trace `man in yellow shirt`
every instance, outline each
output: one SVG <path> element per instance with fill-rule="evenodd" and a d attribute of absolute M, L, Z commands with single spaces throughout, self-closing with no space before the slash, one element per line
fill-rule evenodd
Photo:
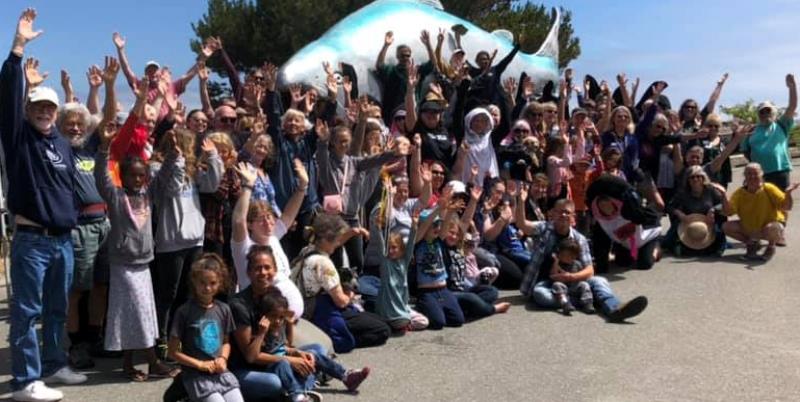
<path fill-rule="evenodd" d="M 728 202 L 723 202 L 723 211 L 727 216 L 738 215 L 739 219 L 726 222 L 723 226 L 723 230 L 726 235 L 746 244 L 747 248 L 746 258 L 768 260 L 774 255 L 776 242 L 783 237 L 785 218 L 784 212 L 790 210 L 793 204 L 792 193 L 800 184 L 795 182 L 787 188 L 785 193 L 773 184 L 764 182 L 762 167 L 757 163 L 749 163 L 745 168 L 744 174 L 745 178 L 744 185 L 736 190 Z M 769 243 L 762 256 L 758 256 L 759 242 L 762 238 Z"/>

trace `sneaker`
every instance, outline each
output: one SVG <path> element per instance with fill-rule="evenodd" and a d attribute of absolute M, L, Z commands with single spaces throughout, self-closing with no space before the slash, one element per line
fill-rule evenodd
<path fill-rule="evenodd" d="M 12 398 L 14 401 L 29 402 L 42 402 L 57 401 L 63 399 L 63 394 L 60 390 L 53 389 L 47 386 L 41 381 L 34 381 L 22 389 L 12 392 Z"/>
<path fill-rule="evenodd" d="M 74 368 L 79 370 L 83 370 L 93 368 L 95 364 L 91 357 L 89 353 L 89 344 L 83 343 L 70 347 L 69 354 L 69 364 Z"/>
<path fill-rule="evenodd" d="M 608 321 L 617 323 L 622 322 L 629 318 L 639 315 L 647 307 L 648 299 L 644 296 L 639 296 L 620 306 L 615 310 L 608 314 Z"/>
<path fill-rule="evenodd" d="M 291 398 L 292 402 L 322 402 L 323 398 L 321 394 L 317 392 L 313 391 L 307 391 L 303 394 L 296 394 Z"/>
<path fill-rule="evenodd" d="M 370 367 L 365 367 L 360 370 L 349 370 L 342 381 L 346 387 L 349 392 L 355 392 L 361 383 L 367 378 L 370 373 Z"/>
<path fill-rule="evenodd" d="M 47 377 L 43 378 L 44 383 L 49 384 L 61 384 L 72 385 L 84 383 L 88 379 L 86 375 L 78 373 L 72 370 L 69 366 L 65 366 L 60 369 L 51 375 Z"/>
<path fill-rule="evenodd" d="M 596 310 L 592 301 L 588 301 L 590 302 L 583 303 L 581 307 L 581 311 L 586 314 L 595 314 Z"/>

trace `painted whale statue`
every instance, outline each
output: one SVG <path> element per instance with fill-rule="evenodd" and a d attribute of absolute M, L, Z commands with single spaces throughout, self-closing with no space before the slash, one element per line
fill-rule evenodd
<path fill-rule="evenodd" d="M 339 79 L 341 75 L 341 62 L 353 66 L 358 79 L 358 92 L 381 100 L 381 88 L 373 72 L 376 60 L 384 41 L 386 31 L 393 31 L 394 43 L 387 53 L 386 63 L 396 63 L 394 48 L 402 43 L 411 47 L 414 60 L 418 65 L 428 61 L 428 54 L 419 38 L 421 30 L 429 30 L 435 45 L 435 35 L 441 27 L 450 32 L 450 39 L 446 40 L 442 51 L 444 60 L 448 60 L 456 46 L 450 28 L 459 23 L 469 30 L 461 40 L 468 60 L 473 60 L 477 52 L 498 50 L 497 60 L 501 59 L 513 49 L 513 36 L 509 31 L 502 30 L 489 33 L 470 22 L 445 12 L 439 0 L 377 0 L 341 20 L 318 39 L 308 44 L 287 61 L 280 69 L 278 79 L 279 88 L 285 89 L 290 83 L 302 83 L 316 88 L 322 94 L 325 88 L 326 76 L 321 65 L 325 61 L 331 63 Z M 523 71 L 532 77 L 538 89 L 542 88 L 544 82 L 551 81 L 558 82 L 559 75 L 558 60 L 558 31 L 560 23 L 560 13 L 556 10 L 555 21 L 539 51 L 532 55 L 519 52 L 505 71 L 503 78 L 510 77 L 518 78 Z"/>

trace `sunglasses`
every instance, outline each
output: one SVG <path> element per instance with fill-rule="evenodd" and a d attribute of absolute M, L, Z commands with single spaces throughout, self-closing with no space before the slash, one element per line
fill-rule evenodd
<path fill-rule="evenodd" d="M 695 105 L 687 105 L 686 104 L 685 109 L 689 109 L 693 110 L 697 109 L 697 106 Z"/>
<path fill-rule="evenodd" d="M 235 117 L 221 117 L 220 120 L 223 123 L 232 124 L 230 123 L 235 123 L 237 120 L 237 118 Z"/>
<path fill-rule="evenodd" d="M 759 115 L 767 115 L 771 114 L 771 109 L 767 108 L 766 108 L 759 110 Z"/>
<path fill-rule="evenodd" d="M 253 76 L 252 79 L 256 81 L 264 81 L 265 79 L 265 77 L 261 76 Z"/>

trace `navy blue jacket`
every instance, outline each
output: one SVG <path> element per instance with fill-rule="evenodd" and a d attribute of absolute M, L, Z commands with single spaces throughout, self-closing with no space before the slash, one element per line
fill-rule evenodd
<path fill-rule="evenodd" d="M 12 52 L 4 63 L 0 72 L 0 137 L 2 143 L 9 186 L 8 191 L 8 208 L 11 213 L 22 216 L 47 228 L 61 230 L 72 229 L 77 223 L 78 212 L 75 190 L 74 178 L 76 173 L 73 154 L 70 144 L 54 127 L 49 135 L 44 135 L 37 131 L 24 117 L 23 74 L 21 64 L 21 58 Z"/>

